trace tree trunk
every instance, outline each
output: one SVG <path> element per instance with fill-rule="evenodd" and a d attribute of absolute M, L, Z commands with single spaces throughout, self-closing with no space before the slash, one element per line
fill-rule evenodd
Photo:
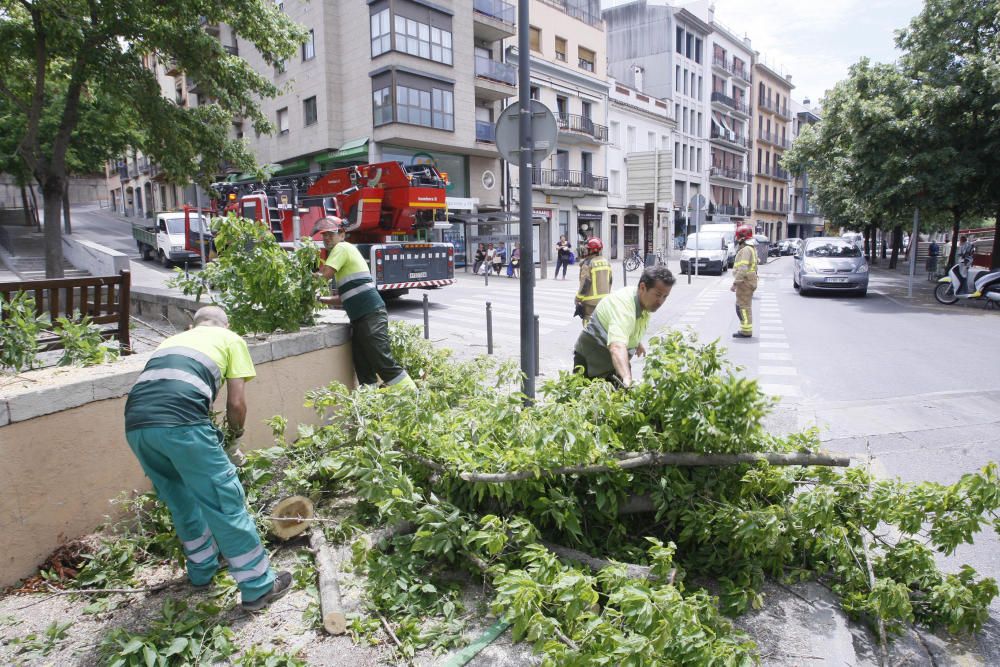
<path fill-rule="evenodd" d="M 874 247 L 874 242 L 873 235 L 875 230 L 873 224 L 870 224 L 865 227 L 865 234 L 864 251 L 866 259 L 870 264 L 872 259 Z"/>
<path fill-rule="evenodd" d="M 1000 205 L 998 205 L 995 221 L 994 230 L 994 236 L 992 248 L 991 266 L 991 270 L 996 270 L 1000 269 Z"/>
<path fill-rule="evenodd" d="M 63 268 L 62 235 L 61 223 L 64 182 L 63 178 L 53 177 L 42 184 L 44 211 L 44 232 L 46 277 L 51 279 L 64 277 Z"/>
<path fill-rule="evenodd" d="M 954 266 L 956 262 L 959 234 L 961 226 L 961 216 L 959 212 L 953 210 L 953 220 L 951 241 L 947 266 L 948 267 Z"/>
<path fill-rule="evenodd" d="M 22 184 L 20 187 L 21 199 L 24 212 L 25 226 L 31 226 L 34 222 L 32 217 L 30 204 L 29 203 L 26 186 Z"/>
<path fill-rule="evenodd" d="M 902 228 L 900 224 L 893 227 L 892 234 L 892 251 L 888 269 L 895 269 L 896 267 L 900 248 L 902 244 Z"/>
<path fill-rule="evenodd" d="M 68 235 L 72 234 L 70 212 L 69 179 L 66 179 L 64 190 L 62 213 L 63 212 L 64 233 Z"/>
<path fill-rule="evenodd" d="M 31 199 L 32 205 L 32 214 L 34 221 L 35 226 L 39 228 L 39 231 L 41 231 L 40 226 L 40 221 L 38 216 L 38 212 L 39 208 L 33 185 L 29 184 L 28 188 Z"/>
<path fill-rule="evenodd" d="M 888 247 L 887 236 L 886 230 L 882 229 L 880 233 L 882 243 L 881 244 L 881 257 L 883 260 L 887 258 Z"/>

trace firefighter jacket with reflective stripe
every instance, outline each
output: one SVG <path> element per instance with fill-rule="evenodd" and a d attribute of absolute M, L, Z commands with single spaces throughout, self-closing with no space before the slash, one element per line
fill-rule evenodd
<path fill-rule="evenodd" d="M 602 256 L 596 255 L 588 257 L 581 262 L 580 271 L 580 285 L 576 300 L 580 302 L 595 305 L 611 291 L 612 277 L 610 263 Z"/>
<path fill-rule="evenodd" d="M 355 246 L 343 240 L 335 246 L 329 253 L 326 264 L 334 270 L 337 289 L 348 318 L 353 322 L 372 312 L 385 307 L 384 303 L 375 286 L 368 263 Z"/>
<path fill-rule="evenodd" d="M 758 260 L 756 248 L 750 245 L 743 243 L 735 257 L 733 268 L 734 272 L 734 283 L 747 282 L 751 282 L 756 286 L 756 281 Z"/>

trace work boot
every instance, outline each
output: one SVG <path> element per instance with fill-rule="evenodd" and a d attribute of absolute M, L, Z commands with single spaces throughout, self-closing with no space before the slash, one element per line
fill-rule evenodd
<path fill-rule="evenodd" d="M 276 574 L 273 584 L 272 590 L 257 599 L 249 601 L 242 601 L 242 608 L 247 611 L 258 611 L 264 608 L 276 600 L 284 596 L 290 589 L 292 579 L 292 575 L 286 571 L 281 571 Z"/>
<path fill-rule="evenodd" d="M 733 339 L 734 338 L 752 338 L 752 334 L 748 334 L 740 332 L 737 332 L 732 334 Z"/>

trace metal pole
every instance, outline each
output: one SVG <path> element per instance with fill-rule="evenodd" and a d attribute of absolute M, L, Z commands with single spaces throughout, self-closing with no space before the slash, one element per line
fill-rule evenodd
<path fill-rule="evenodd" d="M 684 218 L 685 226 L 684 224 L 685 247 L 690 236 L 689 229 L 689 216 L 687 206 L 684 206 Z M 687 281 L 690 286 L 692 279 L 691 263 L 689 258 L 689 263 L 687 273 Z"/>
<path fill-rule="evenodd" d="M 492 311 L 491 302 L 487 301 L 486 304 L 486 318 L 487 340 L 487 348 L 489 356 L 493 354 L 493 342 L 492 319 Z"/>
<path fill-rule="evenodd" d="M 539 376 L 540 358 L 540 331 L 539 316 L 534 314 L 534 343 L 535 351 L 534 349 L 535 357 L 534 355 L 535 364 L 534 375 Z"/>
<path fill-rule="evenodd" d="M 699 263 L 700 253 L 699 249 L 700 243 L 700 234 L 698 233 L 700 229 L 700 224 L 701 210 L 699 205 L 694 212 L 696 235 L 696 249 L 695 258 L 695 275 L 699 276 Z"/>
<path fill-rule="evenodd" d="M 202 212 L 200 200 L 200 191 L 198 185 L 195 183 L 195 197 L 196 209 L 198 217 L 199 233 L 199 248 L 202 268 L 205 267 L 206 260 L 204 231 L 204 222 L 202 219 Z"/>
<path fill-rule="evenodd" d="M 429 306 L 428 297 L 425 291 L 423 295 L 423 308 L 424 330 L 424 338 L 429 340 Z"/>
<path fill-rule="evenodd" d="M 625 262 L 623 260 L 622 267 L 622 286 L 625 287 L 627 286 L 627 271 L 625 266 Z"/>
<path fill-rule="evenodd" d="M 296 248 L 299 247 L 301 232 L 301 222 L 298 203 L 297 192 L 297 186 L 293 183 L 290 201 L 292 208 L 292 223 L 293 241 Z"/>
<path fill-rule="evenodd" d="M 519 234 L 521 240 L 522 256 L 533 258 L 532 212 L 533 208 L 531 171 L 533 166 L 531 160 L 533 147 L 530 87 L 530 32 L 527 28 L 530 24 L 530 0 L 519 0 L 518 11 L 519 101 L 521 111 L 520 118 L 519 191 L 520 217 Z M 533 403 L 535 395 L 535 343 L 532 328 L 534 313 L 533 292 L 534 270 L 521 272 L 520 281 L 521 310 L 520 319 L 522 391 L 526 398 L 526 403 Z"/>
<path fill-rule="evenodd" d="M 919 228 L 919 206 L 914 209 L 913 229 L 910 241 L 911 250 L 908 283 L 908 297 L 912 297 L 913 279 L 915 272 L 917 250 L 919 246 L 918 232 Z"/>

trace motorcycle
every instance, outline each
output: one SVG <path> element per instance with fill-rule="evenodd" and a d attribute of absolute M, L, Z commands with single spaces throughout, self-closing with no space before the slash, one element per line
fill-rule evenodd
<path fill-rule="evenodd" d="M 937 301 L 946 305 L 950 305 L 962 300 L 980 300 L 986 302 L 987 307 L 1000 307 L 1000 271 L 992 271 L 985 269 L 968 268 L 966 279 L 963 279 L 960 270 L 960 264 L 956 264 L 948 271 L 947 275 L 939 280 L 934 292 Z M 969 289 L 970 284 L 973 289 Z"/>

